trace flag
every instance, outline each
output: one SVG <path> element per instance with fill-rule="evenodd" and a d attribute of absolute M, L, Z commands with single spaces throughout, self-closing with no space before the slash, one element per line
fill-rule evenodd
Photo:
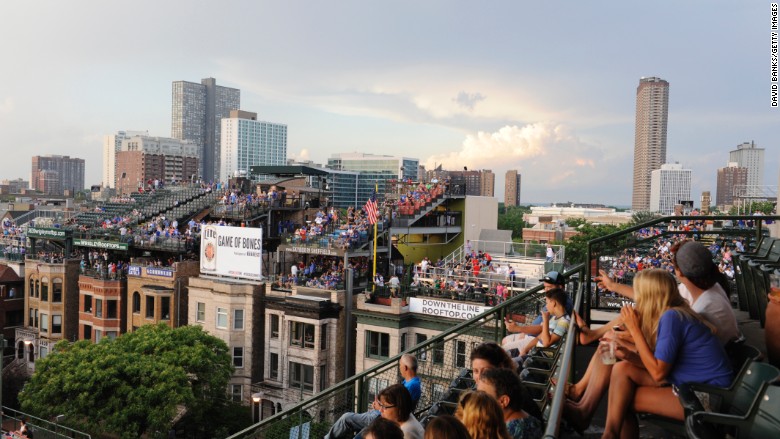
<path fill-rule="evenodd" d="M 369 222 L 372 225 L 377 223 L 378 209 L 376 198 L 376 192 L 373 190 L 371 196 L 364 207 L 366 211 Z"/>

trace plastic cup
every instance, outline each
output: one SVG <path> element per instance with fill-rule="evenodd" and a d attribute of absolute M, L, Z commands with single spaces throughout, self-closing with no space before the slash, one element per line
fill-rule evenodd
<path fill-rule="evenodd" d="M 780 274 L 776 274 L 776 272 L 774 272 L 769 275 L 770 283 L 770 291 L 769 296 L 775 298 L 780 299 Z"/>
<path fill-rule="evenodd" d="M 609 341 L 601 341 L 599 347 L 599 351 L 603 364 L 608 365 L 613 365 L 617 362 L 615 353 L 616 343 L 613 339 Z"/>

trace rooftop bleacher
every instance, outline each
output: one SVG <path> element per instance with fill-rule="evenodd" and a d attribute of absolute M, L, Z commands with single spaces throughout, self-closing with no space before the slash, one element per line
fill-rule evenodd
<path fill-rule="evenodd" d="M 780 240 L 774 255 L 770 251 L 776 243 L 765 237 L 764 220 L 779 220 L 777 216 L 760 218 L 740 217 L 755 222 L 743 228 L 716 227 L 714 222 L 724 219 L 716 217 L 666 217 L 592 241 L 588 245 L 588 264 L 580 263 L 566 271 L 568 291 L 575 292 L 575 306 L 589 322 L 605 321 L 604 314 L 610 308 L 600 308 L 600 293 L 590 279 L 598 268 L 609 268 L 626 250 L 649 251 L 652 241 L 692 237 L 710 243 L 731 243 L 734 238 L 745 238 L 747 248 L 757 249 L 754 254 L 735 255 L 739 265 L 752 258 L 751 271 L 756 276 L 752 285 L 742 269 L 737 271 L 733 288 L 739 304 L 758 318 L 762 311 L 759 296 L 767 297 L 768 284 L 761 285 L 760 276 L 766 280 L 770 271 L 780 267 Z M 533 312 L 540 296 L 541 286 L 536 286 L 492 307 L 487 311 L 405 351 L 417 356 L 420 365 L 418 373 L 423 383 L 423 394 L 416 410 L 419 419 L 446 412 L 461 390 L 470 387 L 467 357 L 458 355 L 453 345 L 462 342 L 467 346 L 487 341 L 499 342 L 506 332 L 502 322 L 505 316 Z M 236 434 L 230 438 L 288 438 L 308 428 L 310 437 L 321 437 L 341 414 L 347 411 L 366 411 L 378 390 L 396 381 L 399 354 L 372 368 L 354 376 Z M 529 361 L 527 373 L 521 376 L 541 409 L 546 426 L 545 439 L 569 435 L 562 427 L 562 417 L 566 386 L 555 386 L 550 379 L 580 375 L 584 370 L 584 364 L 577 364 L 575 354 L 586 347 L 577 348 L 577 326 L 572 324 L 559 349 L 547 352 L 537 352 L 537 357 Z M 773 393 L 767 390 L 768 382 L 750 391 L 751 403 L 742 422 L 747 431 L 760 420 L 755 414 L 768 409 L 761 402 L 760 395 Z M 743 325 L 749 343 L 764 350 L 762 330 L 757 341 Z M 780 426 L 777 420 L 763 420 L 761 428 L 778 433 Z M 645 431 L 655 428 L 643 423 Z M 626 275 L 625 282 L 631 282 L 631 277 Z M 704 415 L 691 414 L 699 419 Z M 604 421 L 597 416 L 596 422 Z"/>

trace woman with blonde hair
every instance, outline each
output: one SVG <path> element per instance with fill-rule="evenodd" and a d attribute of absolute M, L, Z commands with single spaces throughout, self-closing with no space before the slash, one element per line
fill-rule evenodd
<path fill-rule="evenodd" d="M 635 308 L 631 306 L 624 306 L 620 313 L 625 325 L 635 343 L 641 366 L 628 361 L 620 362 L 613 367 L 610 380 L 608 412 L 603 438 L 622 437 L 638 437 L 638 426 L 634 412 L 645 412 L 681 420 L 685 417 L 683 409 L 672 387 L 688 382 L 702 383 L 722 387 L 729 386 L 733 375 L 728 359 L 721 344 L 713 332 L 713 327 L 694 311 L 680 295 L 674 277 L 664 269 L 642 270 L 634 279 Z"/>
<path fill-rule="evenodd" d="M 461 398 L 458 405 L 455 416 L 462 422 L 472 439 L 511 439 L 504 421 L 503 413 L 499 404 L 493 397 L 482 391 L 473 391 L 464 394 Z"/>

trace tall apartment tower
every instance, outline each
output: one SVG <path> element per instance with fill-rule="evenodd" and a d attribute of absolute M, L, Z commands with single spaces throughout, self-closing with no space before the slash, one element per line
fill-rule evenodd
<path fill-rule="evenodd" d="M 729 162 L 734 162 L 740 167 L 747 168 L 747 186 L 762 186 L 764 183 L 764 148 L 758 148 L 754 141 L 738 144 L 736 149 L 729 152 Z"/>
<path fill-rule="evenodd" d="M 679 164 L 664 164 L 657 170 L 653 170 L 651 174 L 651 190 L 649 211 L 660 213 L 663 215 L 670 215 L 674 213 L 676 205 L 682 202 L 691 200 L 691 187 L 692 173 L 691 169 L 685 169 Z"/>
<path fill-rule="evenodd" d="M 251 166 L 262 166 L 285 165 L 287 158 L 287 125 L 258 121 L 256 113 L 239 110 L 230 111 L 230 117 L 221 120 L 221 164 L 220 175 L 221 179 L 226 180 L 234 176 L 235 172 L 248 174 Z"/>
<path fill-rule="evenodd" d="M 181 140 L 189 140 L 198 145 L 200 153 L 200 175 L 206 181 L 214 181 L 228 177 L 219 175 L 221 154 L 220 142 L 221 138 L 221 119 L 230 117 L 230 111 L 240 109 L 240 90 L 216 85 L 216 80 L 212 78 L 204 78 L 200 84 L 186 81 L 175 81 L 172 85 L 172 137 Z"/>
<path fill-rule="evenodd" d="M 504 206 L 516 206 L 520 205 L 521 181 L 521 174 L 519 174 L 517 170 L 510 170 L 506 172 L 505 181 L 505 187 Z"/>
<path fill-rule="evenodd" d="M 711 201 L 711 195 L 710 191 L 703 191 L 701 197 L 701 214 L 705 215 L 709 215 L 710 213 Z"/>
<path fill-rule="evenodd" d="M 84 159 L 72 158 L 68 156 L 56 155 L 32 156 L 32 165 L 30 185 L 34 189 L 42 192 L 48 195 L 62 195 L 65 190 L 74 191 L 83 190 L 85 187 L 85 163 Z"/>
<path fill-rule="evenodd" d="M 651 178 L 652 172 L 661 168 L 666 159 L 669 83 L 665 80 L 655 77 L 642 77 L 637 88 L 633 180 L 632 209 L 636 211 L 645 211 L 650 210 Z"/>
<path fill-rule="evenodd" d="M 480 196 L 489 197 L 493 197 L 495 192 L 495 174 L 490 170 L 483 169 L 480 173 Z"/>
<path fill-rule="evenodd" d="M 134 136 L 148 136 L 148 131 L 118 131 L 117 133 L 104 136 L 103 145 L 103 166 L 102 183 L 103 187 L 115 188 L 116 174 L 116 153 L 120 151 L 123 140 Z"/>
<path fill-rule="evenodd" d="M 717 169 L 717 181 L 716 204 L 720 209 L 726 210 L 734 204 L 734 190 L 735 186 L 743 186 L 747 185 L 749 173 L 748 168 L 739 166 L 737 162 L 729 162 L 727 167 Z"/>

